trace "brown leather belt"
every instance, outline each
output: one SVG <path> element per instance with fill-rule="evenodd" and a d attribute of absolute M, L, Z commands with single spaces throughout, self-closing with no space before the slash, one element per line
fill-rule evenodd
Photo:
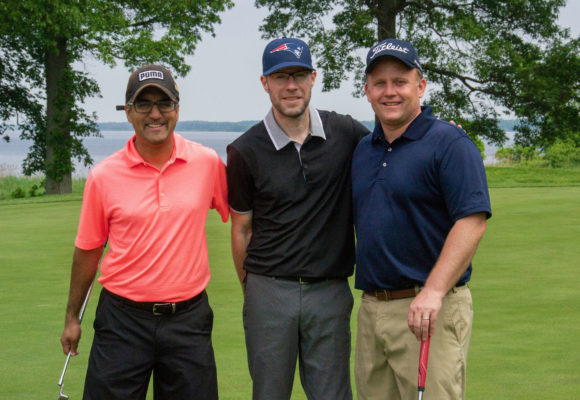
<path fill-rule="evenodd" d="M 417 288 L 413 288 L 397 290 L 382 290 L 364 291 L 365 294 L 375 297 L 379 300 L 383 301 L 387 301 L 406 298 L 415 297 L 419 291 L 418 286 Z"/>
<path fill-rule="evenodd" d="M 395 290 L 380 290 L 364 291 L 365 294 L 375 297 L 379 300 L 383 301 L 387 301 L 415 297 L 419 292 L 421 287 L 417 286 L 416 287 L 407 289 Z M 453 288 L 457 288 L 466 285 L 466 283 L 459 283 Z"/>
<path fill-rule="evenodd" d="M 179 302 L 137 302 L 123 297 L 113 293 L 104 288 L 101 290 L 107 295 L 131 307 L 143 310 L 150 312 L 154 315 L 163 315 L 172 314 L 185 309 L 199 300 L 203 297 L 204 290 L 193 298 Z"/>

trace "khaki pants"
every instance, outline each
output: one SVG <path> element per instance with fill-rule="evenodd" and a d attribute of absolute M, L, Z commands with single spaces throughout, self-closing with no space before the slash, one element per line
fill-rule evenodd
<path fill-rule="evenodd" d="M 358 328 L 355 361 L 355 376 L 359 400 L 415 400 L 417 396 L 417 384 L 419 352 L 420 343 L 408 328 L 407 321 L 408 310 L 413 298 L 388 301 L 382 301 L 364 293 L 358 315 Z M 431 339 L 427 376 L 424 395 L 425 399 L 450 400 L 465 399 L 466 373 L 466 360 L 472 327 L 473 312 L 471 293 L 466 285 L 453 289 L 445 297 L 436 322 L 435 332 Z"/>

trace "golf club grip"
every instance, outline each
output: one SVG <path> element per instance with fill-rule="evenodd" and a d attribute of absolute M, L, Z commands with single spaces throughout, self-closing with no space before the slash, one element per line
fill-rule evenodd
<path fill-rule="evenodd" d="M 431 337 L 428 337 L 425 341 L 421 341 L 420 348 L 419 364 L 418 373 L 418 386 L 420 390 L 424 389 L 425 385 L 427 370 L 429 352 L 430 342 Z"/>

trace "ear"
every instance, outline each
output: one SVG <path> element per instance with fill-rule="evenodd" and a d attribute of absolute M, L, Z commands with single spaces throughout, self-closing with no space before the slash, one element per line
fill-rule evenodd
<path fill-rule="evenodd" d="M 367 99 L 367 100 L 370 104 L 371 101 L 369 97 L 368 83 L 365 83 L 364 89 Z"/>
<path fill-rule="evenodd" d="M 422 77 L 418 84 L 418 97 L 421 98 L 423 97 L 426 89 L 426 79 Z"/>
<path fill-rule="evenodd" d="M 129 106 L 127 105 L 125 105 L 125 111 L 128 122 L 132 124 L 133 123 L 132 120 Z"/>
<path fill-rule="evenodd" d="M 267 80 L 267 77 L 262 75 L 261 77 L 260 75 L 260 80 L 264 89 L 268 94 L 269 92 L 269 88 Z"/>
<path fill-rule="evenodd" d="M 314 70 L 312 72 L 312 85 L 314 85 L 317 74 L 317 72 L 318 71 Z"/>

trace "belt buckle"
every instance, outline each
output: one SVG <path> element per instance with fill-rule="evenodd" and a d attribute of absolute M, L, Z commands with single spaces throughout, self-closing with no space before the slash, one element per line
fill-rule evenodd
<path fill-rule="evenodd" d="M 166 302 L 168 303 L 157 303 L 153 304 L 152 311 L 153 315 L 159 316 L 162 315 L 168 314 L 168 312 L 165 312 L 159 310 L 161 309 L 167 309 L 169 306 L 171 310 L 171 314 L 175 313 L 176 309 L 176 304 L 174 303 L 170 303 Z"/>

